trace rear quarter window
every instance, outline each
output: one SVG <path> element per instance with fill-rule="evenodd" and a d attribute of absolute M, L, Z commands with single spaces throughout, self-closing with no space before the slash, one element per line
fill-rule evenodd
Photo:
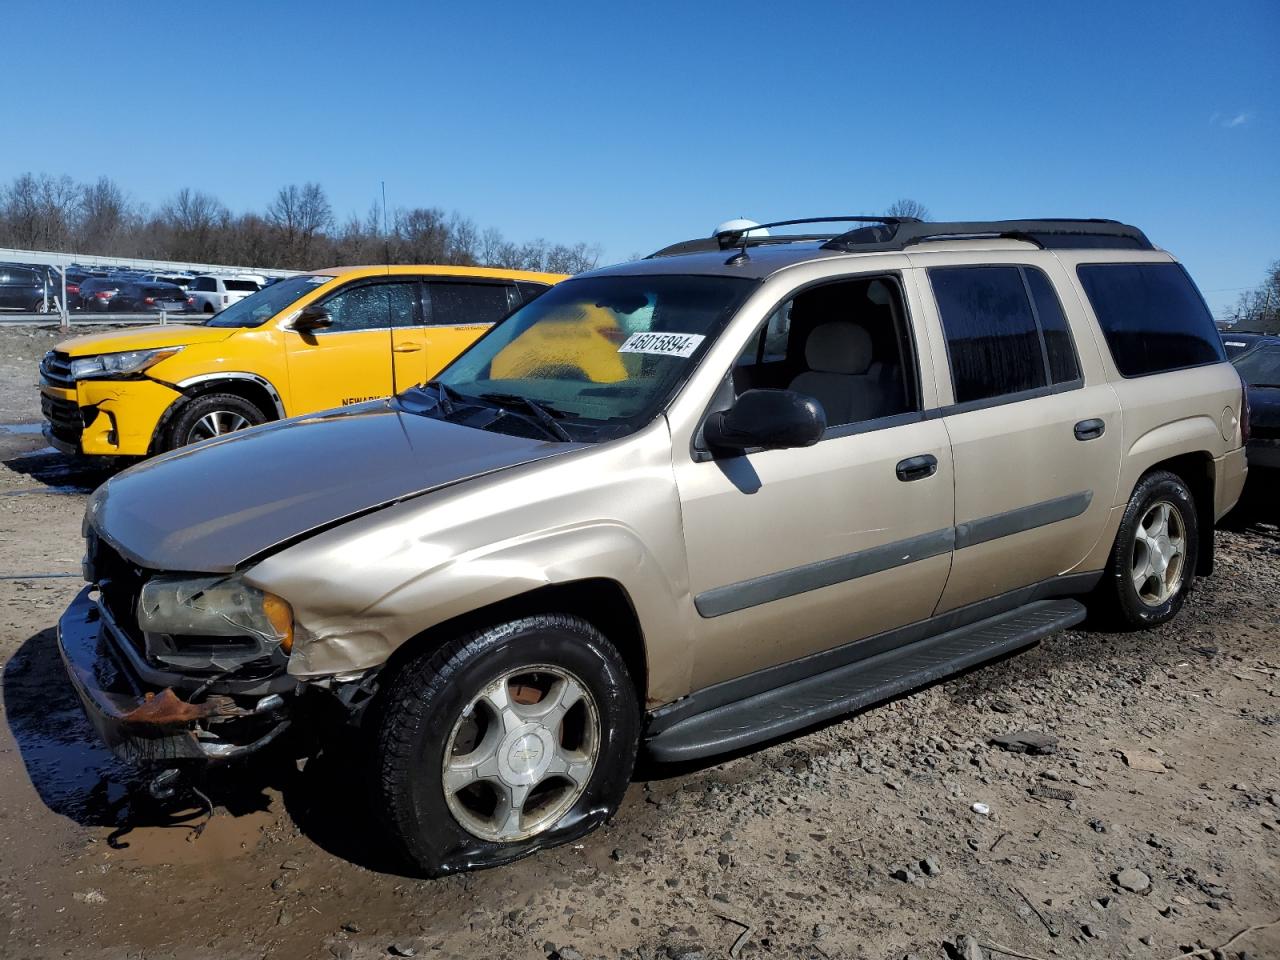
<path fill-rule="evenodd" d="M 1220 336 L 1205 304 L 1185 270 L 1177 263 L 1106 264 L 1080 264 L 1076 270 L 1104 335 L 1117 368 L 1123 377 L 1137 377 L 1224 361 L 1226 357 Z"/>

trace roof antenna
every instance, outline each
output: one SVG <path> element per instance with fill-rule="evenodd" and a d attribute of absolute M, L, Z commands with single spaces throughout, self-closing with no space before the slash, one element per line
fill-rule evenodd
<path fill-rule="evenodd" d="M 390 282 L 384 287 L 386 294 L 389 343 L 390 349 L 389 357 L 391 365 L 391 398 L 397 397 L 398 393 L 396 370 L 395 331 L 391 300 L 393 292 Z M 391 275 L 388 221 L 386 202 L 385 180 L 381 180 L 381 187 L 384 248 L 384 261 L 386 273 L 389 281 Z"/>
<path fill-rule="evenodd" d="M 743 232 L 738 235 L 737 241 L 740 245 L 736 253 L 729 257 L 725 262 L 726 265 L 737 265 L 750 261 L 747 251 L 747 233 Z"/>

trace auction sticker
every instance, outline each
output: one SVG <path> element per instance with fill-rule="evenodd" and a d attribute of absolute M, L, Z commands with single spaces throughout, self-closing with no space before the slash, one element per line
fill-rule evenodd
<path fill-rule="evenodd" d="M 686 358 L 692 355 L 705 338 L 705 335 L 693 334 L 644 332 L 632 334 L 618 349 L 618 353 L 631 353 L 648 354 Z"/>

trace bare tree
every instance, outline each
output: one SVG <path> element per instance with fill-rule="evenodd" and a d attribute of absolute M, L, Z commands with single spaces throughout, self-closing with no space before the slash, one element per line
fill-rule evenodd
<path fill-rule="evenodd" d="M 282 248 L 280 252 L 287 266 L 314 266 L 310 261 L 316 246 L 316 238 L 330 229 L 334 220 L 331 206 L 320 184 L 309 182 L 301 186 L 291 185 L 281 188 L 267 209 L 266 218 L 279 232 Z"/>
<path fill-rule="evenodd" d="M 27 173 L 18 176 L 0 197 L 0 213 L 3 217 L 6 237 L 12 245 L 32 249 L 52 250 L 63 249 L 71 240 L 79 197 L 79 187 L 67 176 L 55 178 L 47 174 L 35 175 Z"/>
<path fill-rule="evenodd" d="M 169 249 L 174 259 L 210 262 L 217 262 L 225 230 L 231 220 L 229 211 L 214 196 L 183 187 L 171 201 L 161 208 L 159 222 L 169 233 Z"/>
<path fill-rule="evenodd" d="M 99 252 L 109 255 L 109 251 L 118 250 L 125 241 L 127 232 L 134 228 L 133 214 L 122 190 L 110 178 L 102 177 L 95 183 L 84 187 L 81 192 L 78 226 L 76 232 L 76 243 L 80 250 L 87 252 Z"/>
<path fill-rule="evenodd" d="M 329 263 L 344 264 L 390 262 L 496 266 L 573 274 L 596 266 L 601 248 L 583 243 L 555 244 L 541 238 L 517 244 L 493 227 L 483 229 L 461 213 L 427 206 L 398 210 L 388 231 L 382 206 L 375 202 L 363 218 L 354 214 L 339 226 L 320 184 L 289 185 L 280 189 L 265 211 L 233 215 L 215 196 L 185 187 L 154 211 L 128 198 L 114 181 L 104 177 L 91 184 L 78 184 L 69 178 L 27 173 L 0 187 L 0 244 L 24 248 L 210 263 L 217 262 L 308 268 Z"/>
<path fill-rule="evenodd" d="M 908 198 L 903 198 L 895 201 L 885 210 L 885 216 L 908 217 L 926 221 L 932 218 L 927 207 L 918 201 Z"/>

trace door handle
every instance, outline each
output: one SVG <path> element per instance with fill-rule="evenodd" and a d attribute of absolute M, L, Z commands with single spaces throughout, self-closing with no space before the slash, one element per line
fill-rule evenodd
<path fill-rule="evenodd" d="M 419 343 L 406 343 L 404 344 L 400 344 L 393 347 L 393 352 L 401 353 L 416 352 L 422 349 L 422 345 Z"/>
<path fill-rule="evenodd" d="M 896 475 L 900 481 L 907 482 L 926 478 L 931 476 L 936 472 L 938 464 L 937 458 L 932 455 L 926 454 L 908 458 L 896 463 Z"/>
<path fill-rule="evenodd" d="M 1075 438 L 1080 441 L 1087 441 L 1101 437 L 1105 431 L 1105 422 L 1098 417 L 1077 422 L 1074 427 Z"/>

